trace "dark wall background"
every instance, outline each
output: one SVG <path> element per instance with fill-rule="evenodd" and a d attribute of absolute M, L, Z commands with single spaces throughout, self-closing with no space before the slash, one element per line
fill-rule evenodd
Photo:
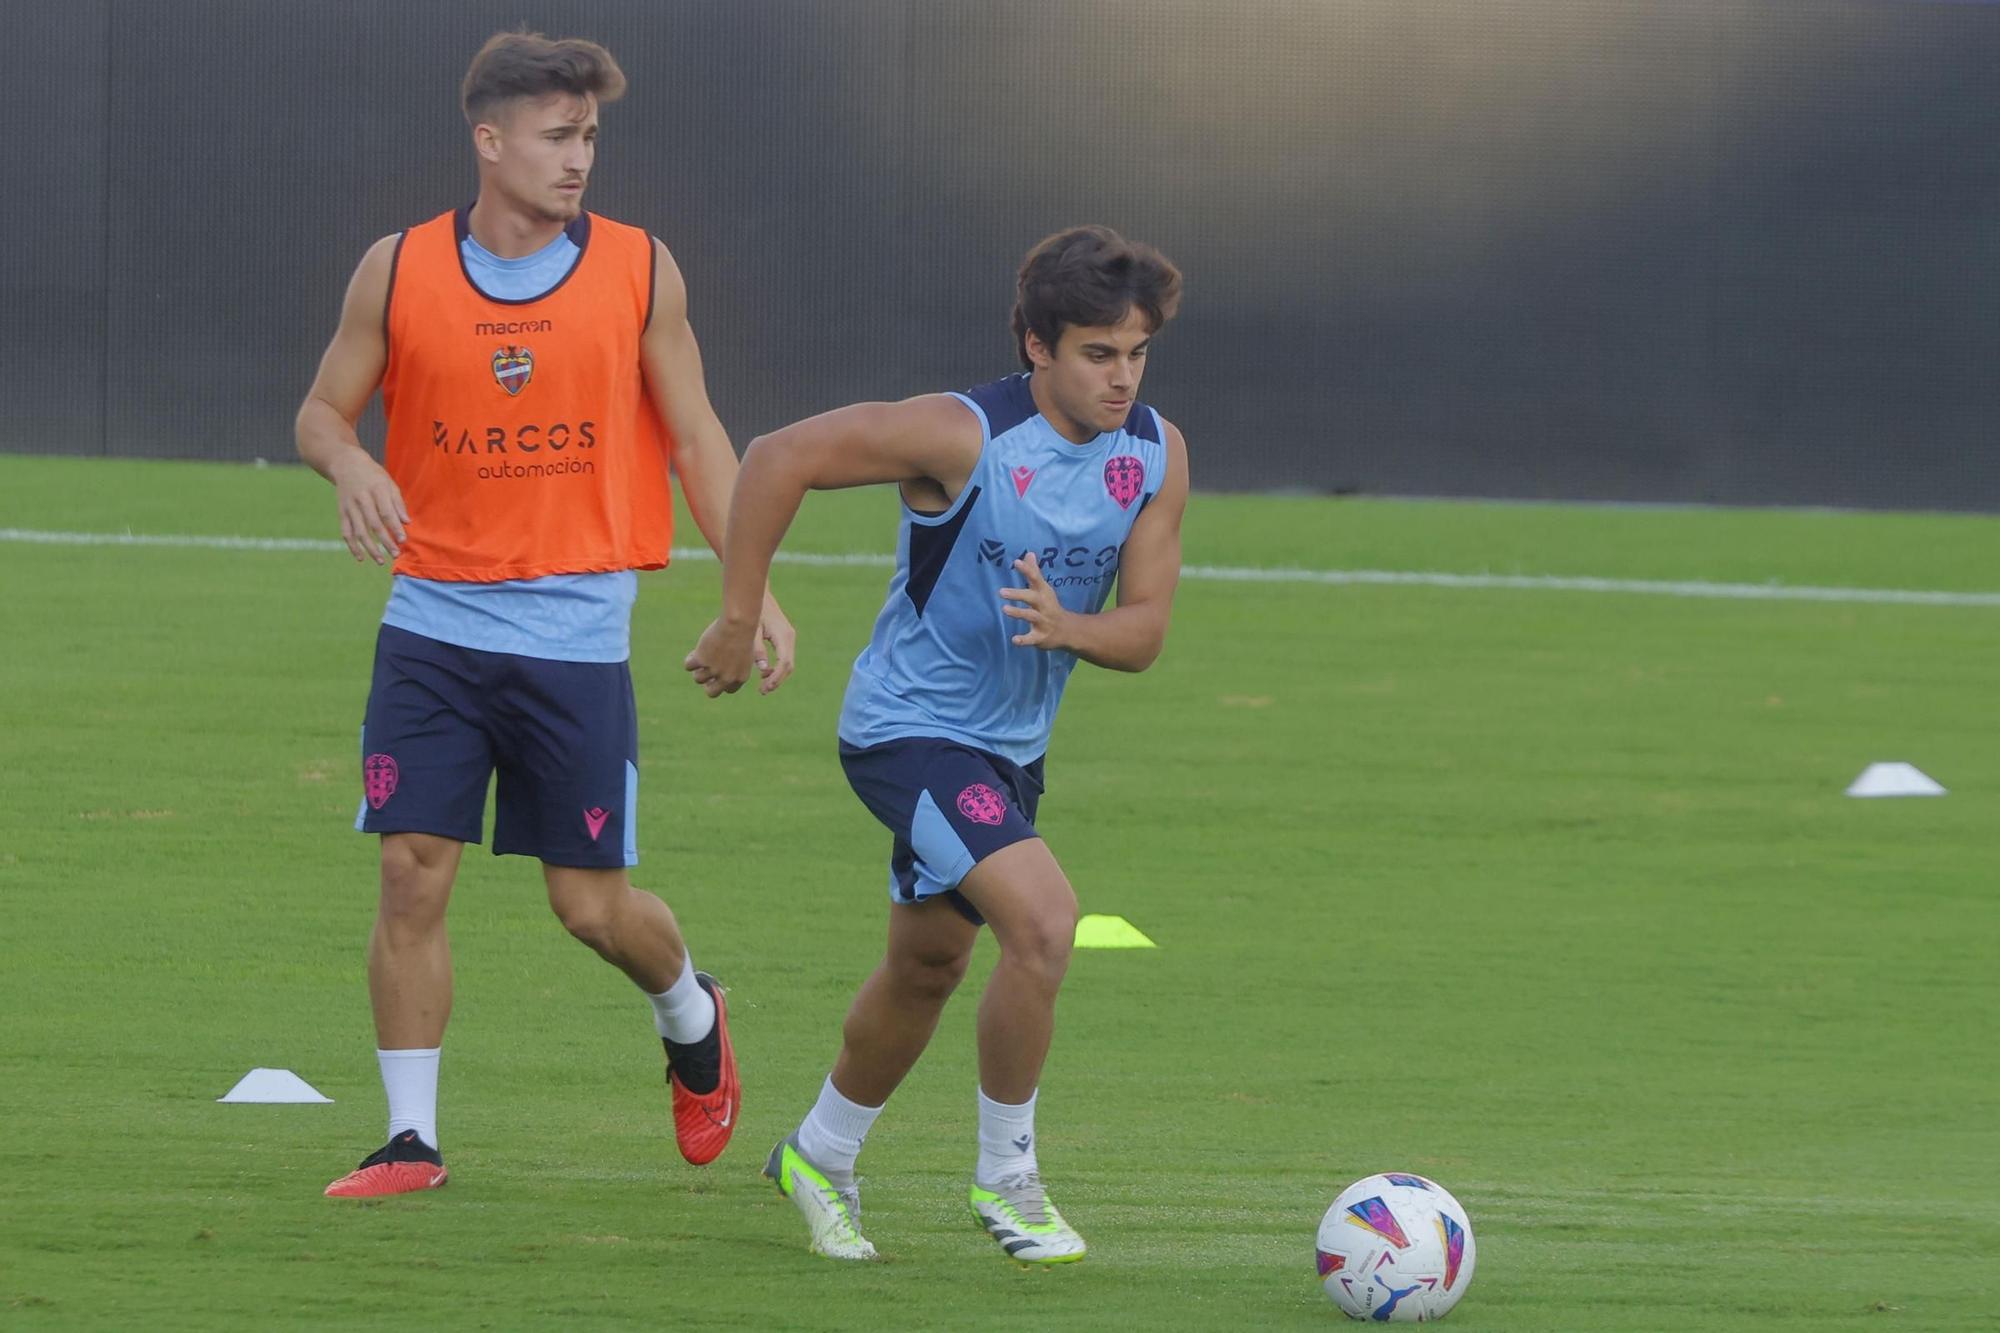
<path fill-rule="evenodd" d="M 493 29 L 519 24 L 606 41 L 633 78 L 629 97 L 610 109 L 590 206 L 656 230 L 682 261 L 719 411 L 737 439 L 842 402 L 973 384 L 1013 367 L 1005 326 L 1015 264 L 1034 239 L 1074 221 L 1102 221 L 1161 246 L 1189 275 L 1184 315 L 1161 342 L 1145 394 L 1186 429 L 1204 488 L 2000 509 L 2000 6 L 1894 0 L 755 0 L 562 2 L 0 0 L 12 61 L 0 97 L 10 131 L 0 161 L 18 191 L 0 226 L 0 450 L 180 457 L 290 459 L 290 419 L 334 322 L 346 277 L 370 240 L 470 198 L 476 186 L 455 90 L 470 55 Z"/>

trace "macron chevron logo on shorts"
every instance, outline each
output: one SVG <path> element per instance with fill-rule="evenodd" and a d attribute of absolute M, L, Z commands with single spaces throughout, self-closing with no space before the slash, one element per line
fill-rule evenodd
<path fill-rule="evenodd" d="M 583 817 L 591 838 L 594 842 L 598 839 L 607 820 L 610 812 L 602 808 L 593 808 L 583 811 Z"/>

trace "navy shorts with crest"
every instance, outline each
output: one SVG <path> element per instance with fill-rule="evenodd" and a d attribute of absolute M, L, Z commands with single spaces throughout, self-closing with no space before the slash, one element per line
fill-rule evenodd
<path fill-rule="evenodd" d="M 354 827 L 372 833 L 420 832 L 472 843 L 480 842 L 488 783 L 498 774 L 492 852 L 527 855 L 561 867 L 614 868 L 636 865 L 637 723 L 629 664 L 560 661 L 460 647 L 385 624 L 380 629 L 362 738 L 364 794 Z"/>
<path fill-rule="evenodd" d="M 893 834 L 888 891 L 893 902 L 911 904 L 943 894 L 963 916 L 980 925 L 983 919 L 956 887 L 976 864 L 1006 846 L 1040 836 L 1033 823 L 1044 784 L 1044 760 L 1039 758 L 1025 766 L 955 741 L 918 736 L 860 748 L 842 741 L 840 757 L 849 783 L 865 805 Z"/>

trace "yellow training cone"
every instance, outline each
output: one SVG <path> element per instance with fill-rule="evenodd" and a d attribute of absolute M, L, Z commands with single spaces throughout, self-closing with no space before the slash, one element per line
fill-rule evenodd
<path fill-rule="evenodd" d="M 1089 914 L 1081 917 L 1077 924 L 1074 944 L 1076 948 L 1119 949 L 1156 948 L 1155 943 L 1123 917 L 1112 915 Z"/>

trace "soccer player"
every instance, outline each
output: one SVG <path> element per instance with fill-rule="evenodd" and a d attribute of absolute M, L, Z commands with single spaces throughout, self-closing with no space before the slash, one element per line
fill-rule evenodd
<path fill-rule="evenodd" d="M 594 43 L 512 31 L 491 38 L 473 60 L 461 90 L 480 180 L 477 201 L 374 244 L 347 289 L 340 323 L 296 421 L 300 456 L 335 485 L 342 534 L 356 560 L 393 561 L 394 578 L 378 639 L 362 737 L 364 792 L 356 828 L 380 835 L 380 902 L 368 949 L 368 977 L 389 1114 L 389 1142 L 325 1191 L 344 1198 L 396 1194 L 445 1184 L 436 1115 L 439 1050 L 453 997 L 445 910 L 465 842 L 479 842 L 488 780 L 499 773 L 492 850 L 541 859 L 549 903 L 564 926 L 646 992 L 665 1051 L 677 1143 L 689 1162 L 709 1163 L 723 1150 L 736 1123 L 741 1096 L 721 988 L 693 965 L 673 912 L 628 879 L 637 858 L 636 718 L 627 652 L 638 571 L 667 564 L 671 537 L 670 460 L 698 527 L 717 546 L 737 463 L 708 399 L 681 274 L 667 249 L 643 230 L 583 211 L 603 104 L 621 96 L 626 80 L 609 52 Z M 760 589 L 751 635 L 765 692 L 791 671 L 795 635 L 776 603 Z M 354 424 L 379 384 L 387 423 L 385 469 L 359 444 Z"/>
<path fill-rule="evenodd" d="M 1035 247 L 1020 270 L 1013 329 L 1024 372 L 969 391 L 844 407 L 756 439 L 746 454 L 731 506 L 724 557 L 723 607 L 685 663 L 710 696 L 734 691 L 753 675 L 760 600 L 771 559 L 807 491 L 894 482 L 903 494 L 897 565 L 870 643 L 855 662 L 839 725 L 841 761 L 857 796 L 892 833 L 887 953 L 852 1002 L 838 1059 L 804 1122 L 772 1151 L 764 1171 L 807 1217 L 813 1251 L 845 1260 L 875 1256 L 861 1229 L 855 1163 L 872 1122 L 928 1044 L 944 1005 L 965 972 L 980 925 L 992 924 L 1001 952 L 978 1012 L 978 1150 L 968 1201 L 977 1220 L 1014 1260 L 1046 1264 L 1082 1259 L 1086 1245 L 1047 1199 L 1035 1149 L 1036 1093 L 1075 931 L 1077 896 L 1035 826 L 1047 742 L 1065 683 L 1078 660 L 1117 670 L 1143 671 L 1162 649 L 1180 569 L 1180 527 L 1188 490 L 1185 440 L 1177 429 L 1136 398 L 1152 339 L 1178 307 L 1180 275 L 1158 252 L 1099 226 L 1056 233 Z"/>

